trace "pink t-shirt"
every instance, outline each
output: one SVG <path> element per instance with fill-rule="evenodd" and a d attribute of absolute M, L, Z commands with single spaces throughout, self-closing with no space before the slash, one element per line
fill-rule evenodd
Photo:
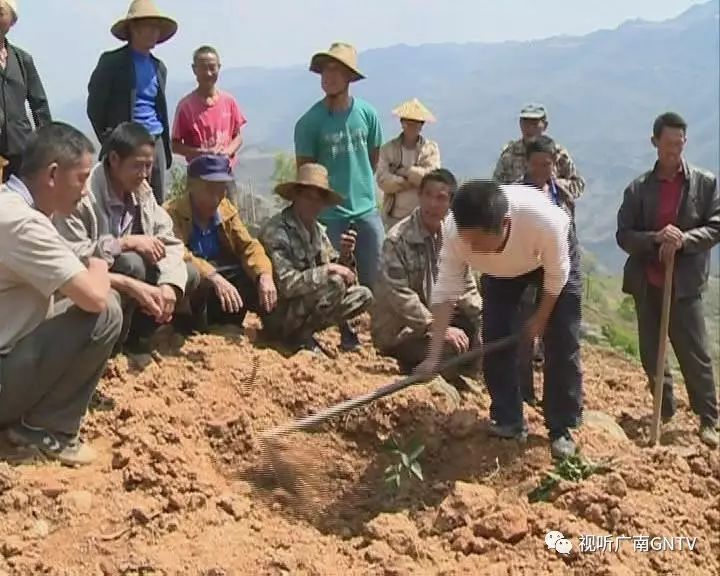
<path fill-rule="evenodd" d="M 235 138 L 242 127 L 247 121 L 233 96 L 223 91 L 219 91 L 215 103 L 208 104 L 206 100 L 195 92 L 190 93 L 178 103 L 174 121 L 172 138 L 194 148 L 211 148 L 217 145 L 226 146 Z M 230 160 L 232 166 L 236 165 L 237 159 L 234 155 Z"/>

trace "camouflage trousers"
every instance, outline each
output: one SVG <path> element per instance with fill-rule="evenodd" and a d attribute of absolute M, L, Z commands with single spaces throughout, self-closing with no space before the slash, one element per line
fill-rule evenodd
<path fill-rule="evenodd" d="M 339 325 L 363 313 L 370 307 L 373 298 L 372 293 L 368 288 L 360 285 L 347 286 L 339 276 L 330 276 L 328 283 L 325 287 L 304 296 L 287 300 L 280 298 L 276 309 L 263 320 L 265 330 L 270 337 L 288 341 L 301 340 L 332 326 Z"/>

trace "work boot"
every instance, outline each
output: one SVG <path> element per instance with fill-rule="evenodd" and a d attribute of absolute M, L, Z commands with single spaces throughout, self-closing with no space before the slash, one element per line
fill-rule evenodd
<path fill-rule="evenodd" d="M 700 427 L 699 432 L 700 438 L 702 442 L 711 448 L 717 449 L 720 444 L 720 434 L 716 428 L 715 424 L 703 423 Z"/>
<path fill-rule="evenodd" d="M 81 466 L 90 464 L 96 459 L 96 452 L 87 444 L 80 441 L 77 437 L 58 433 L 51 433 L 41 428 L 36 428 L 21 424 L 8 428 L 7 433 L 8 441 L 15 446 L 28 450 L 36 455 L 58 461 L 66 466 Z"/>
<path fill-rule="evenodd" d="M 576 454 L 576 445 L 570 434 L 566 432 L 566 433 L 553 439 L 551 437 L 551 453 L 554 458 L 562 460 Z"/>
<path fill-rule="evenodd" d="M 528 428 L 527 421 L 524 420 L 521 428 L 516 425 L 501 425 L 492 421 L 488 429 L 489 435 L 492 436 L 503 439 L 508 439 L 523 442 L 527 439 L 528 433 Z"/>

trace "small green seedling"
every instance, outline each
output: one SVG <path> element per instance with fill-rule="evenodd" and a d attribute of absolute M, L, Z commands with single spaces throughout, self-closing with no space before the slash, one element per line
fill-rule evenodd
<path fill-rule="evenodd" d="M 400 487 L 403 474 L 409 478 L 414 476 L 418 481 L 424 481 L 422 469 L 418 458 L 426 447 L 416 438 L 409 443 L 405 450 L 401 449 L 394 437 L 391 436 L 387 451 L 391 454 L 397 457 L 399 461 L 389 466 L 385 469 L 385 482 L 390 485 L 394 485 L 397 490 Z"/>
<path fill-rule="evenodd" d="M 548 500 L 552 492 L 561 480 L 573 482 L 579 482 L 594 474 L 603 474 L 611 471 L 612 469 L 610 465 L 606 463 L 594 463 L 578 454 L 574 454 L 556 463 L 554 470 L 548 472 L 539 485 L 527 495 L 530 503 Z"/>

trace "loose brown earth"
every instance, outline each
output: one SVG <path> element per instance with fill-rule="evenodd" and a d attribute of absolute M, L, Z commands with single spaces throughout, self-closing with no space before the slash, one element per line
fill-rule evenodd
<path fill-rule="evenodd" d="M 629 440 L 588 425 L 577 434 L 584 454 L 594 460 L 613 458 L 614 472 L 593 476 L 579 484 L 562 483 L 547 503 L 529 504 L 527 494 L 552 466 L 540 413 L 529 409 L 531 435 L 526 446 L 488 438 L 485 428 L 489 402 L 486 395 L 464 394 L 460 408 L 431 387 L 417 387 L 336 420 L 313 434 L 288 439 L 272 476 L 258 439 L 258 432 L 397 379 L 395 362 L 377 356 L 366 341 L 363 351 L 322 360 L 302 354 L 287 358 L 272 350 L 252 347 L 253 328 L 244 335 L 230 333 L 191 338 L 179 348 L 166 344 L 152 362 L 142 368 L 121 357 L 111 362 L 101 387 L 103 402 L 88 416 L 83 430 L 100 452 L 99 462 L 88 468 L 75 470 L 52 465 L 0 466 L 0 574 L 72 576 L 119 575 L 447 575 L 641 575 L 645 574 L 718 575 L 720 565 L 720 456 L 699 444 L 683 391 L 679 417 L 665 428 L 660 448 L 646 448 L 651 406 L 639 368 L 609 351 L 584 348 L 586 408 L 610 413 L 623 427 Z M 578 553 L 576 540 L 580 534 L 699 537 L 696 552 L 635 553 L 627 542 L 621 553 Z M 392 460 L 381 448 L 391 432 L 402 442 L 419 434 L 427 448 L 420 458 L 426 481 L 404 481 L 397 494 L 383 483 L 383 471 Z M 574 540 L 575 550 L 566 558 L 545 547 L 544 536 L 553 529 Z M 331 350 L 337 350 L 338 334 L 330 330 L 322 339 Z"/>

